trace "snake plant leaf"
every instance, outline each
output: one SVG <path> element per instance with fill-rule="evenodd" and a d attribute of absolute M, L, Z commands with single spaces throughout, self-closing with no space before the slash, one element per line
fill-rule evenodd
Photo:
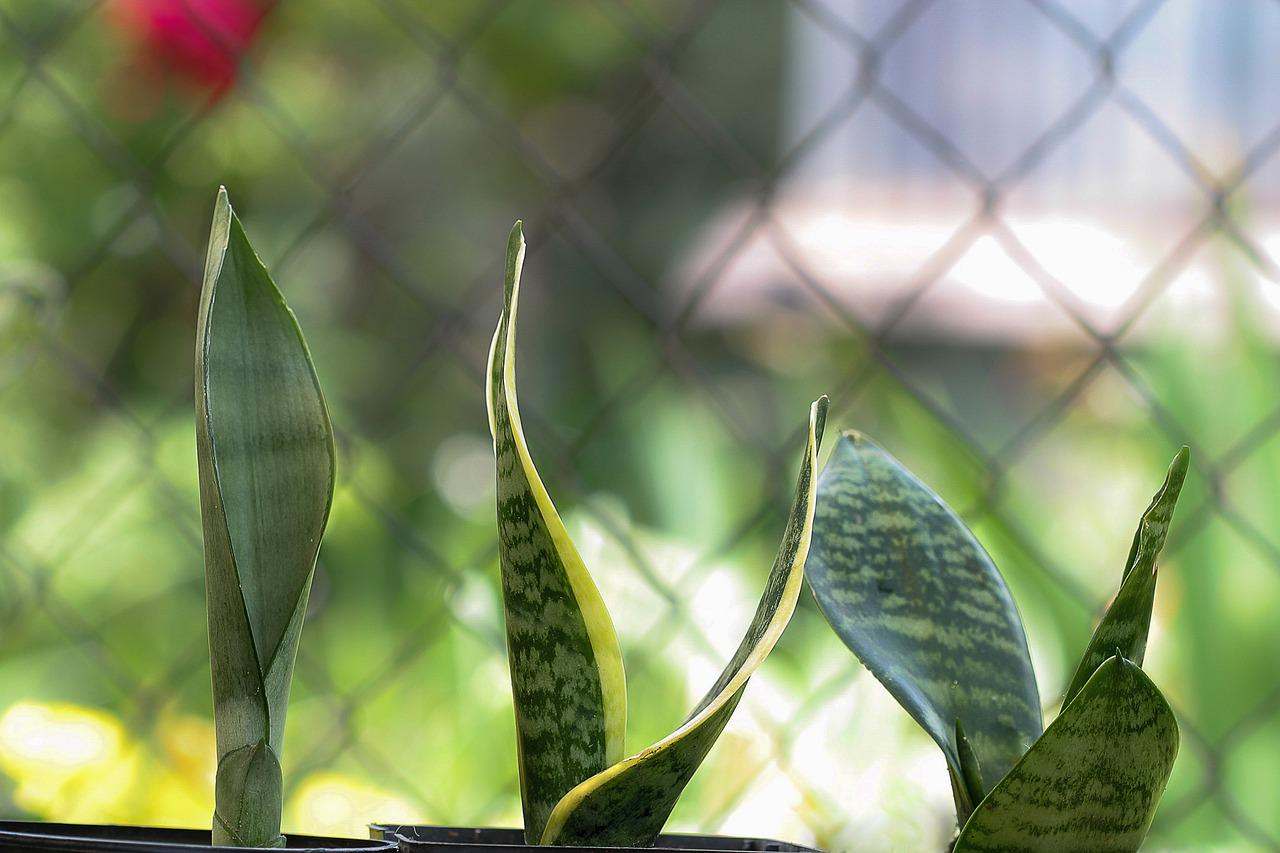
<path fill-rule="evenodd" d="M 540 842 L 544 844 L 620 847 L 647 847 L 653 844 L 680 795 L 728 721 L 741 698 L 747 682 L 772 649 L 793 614 L 803 580 L 803 568 L 810 546 L 814 513 L 816 460 L 829 403 L 824 396 L 811 405 L 805 452 L 795 496 L 781 544 L 757 610 L 740 645 L 718 678 L 682 725 L 665 738 L 574 787 L 554 808 Z"/>
<path fill-rule="evenodd" d="M 534 844 L 541 837 L 551 809 L 568 790 L 622 758 L 626 711 L 625 679 L 617 636 L 601 595 L 570 538 L 533 463 L 522 428 L 516 393 L 516 328 L 521 270 L 525 248 L 521 225 L 517 221 L 508 241 L 504 288 L 504 306 L 489 356 L 487 404 L 497 466 L 497 509 L 502 591 L 516 722 L 518 758 L 526 837 Z"/>
<path fill-rule="evenodd" d="M 975 537 L 943 501 L 888 453 L 861 434 L 850 430 L 841 437 L 819 480 L 812 549 L 806 572 L 821 611 L 839 637 L 937 743 L 947 759 L 960 821 L 987 792 L 976 786 L 981 778 L 992 784 L 1008 771 L 1042 731 L 1040 703 L 1021 618 L 1000 573 Z M 968 741 L 963 751 L 956 735 L 962 731 Z"/>
<path fill-rule="evenodd" d="M 293 665 L 318 551 L 333 495 L 335 458 L 330 421 L 305 342 L 296 320 L 252 248 L 223 188 L 217 197 L 204 274 L 196 345 L 196 429 L 218 763 L 214 825 L 214 843 L 238 846 L 279 846 L 280 803 L 279 761 Z"/>
<path fill-rule="evenodd" d="M 1158 572 L 1156 562 L 1163 547 L 1180 492 L 1188 470 L 1190 450 L 1185 446 L 1174 456 L 1163 484 L 1141 517 L 1124 569 L 1120 589 L 1096 628 L 1069 684 L 1063 702 L 1064 707 L 1073 699 L 1099 665 L 1118 650 L 1127 659 L 1141 666 L 1144 658 L 1152 612 Z"/>
<path fill-rule="evenodd" d="M 978 806 L 957 838 L 954 853 L 981 853 L 985 851 L 1053 851 L 1057 853 L 1102 853 L 1138 850 L 1148 830 L 1178 752 L 1179 736 L 1176 721 L 1167 701 L 1138 665 L 1117 655 L 1105 660 L 1042 736 Z"/>

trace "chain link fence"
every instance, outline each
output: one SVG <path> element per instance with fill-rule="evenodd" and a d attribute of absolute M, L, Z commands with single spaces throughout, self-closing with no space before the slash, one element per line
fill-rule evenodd
<path fill-rule="evenodd" d="M 190 354 L 204 233 L 216 183 L 223 182 L 307 332 L 340 429 L 340 486 L 297 668 L 286 769 L 294 828 L 359 825 L 362 807 L 437 822 L 516 822 L 519 813 L 498 606 L 482 379 L 509 220 L 523 217 L 530 243 L 521 395 L 534 452 L 620 624 L 628 666 L 635 748 L 671 729 L 732 648 L 781 531 L 807 399 L 830 393 L 833 424 L 867 429 L 943 492 L 988 544 L 1023 606 L 1049 712 L 1119 575 L 1131 527 L 1177 445 L 1193 445 L 1195 471 L 1167 549 L 1150 667 L 1180 714 L 1183 752 L 1149 842 L 1153 848 L 1280 849 L 1273 785 L 1280 729 L 1274 608 L 1280 597 L 1278 387 L 1267 294 L 1280 284 L 1268 234 L 1280 122 L 1204 149 L 1202 127 L 1177 123 L 1128 57 L 1163 55 L 1176 90 L 1233 43 L 1202 29 L 1182 67 L 1160 28 L 1212 4 L 945 3 L 629 3 L 282 3 L 241 19 L 246 2 L 0 2 L 0 413 L 0 650 L 0 802 L 7 813 L 170 823 L 204 819 L 212 775 L 199 525 L 190 419 Z M 842 849 L 923 848 L 946 840 L 950 797 L 941 760 L 826 631 L 808 601 L 675 818 L 699 830 L 777 835 Z M 1074 180 L 1048 182 L 1046 171 L 1112 144 L 1133 146 L 1126 173 L 1098 176 L 1100 218 L 1156 232 L 1152 255 L 1098 283 L 1065 261 L 1111 250 L 1065 220 Z M 1280 4 L 1257 3 L 1232 37 L 1280 41 Z M 1043 70 L 1016 48 L 1025 31 L 1053 43 L 1063 65 Z M 912 78 L 912 62 L 952 52 L 956 77 Z M 41 725 L 65 738 L 71 757 L 27 748 Z M 1003 26 L 1006 50 L 983 54 L 956 46 Z M 1272 95 L 1238 80 L 1223 95 L 1265 106 Z M 985 114 L 983 97 L 1005 89 L 1014 106 Z"/>

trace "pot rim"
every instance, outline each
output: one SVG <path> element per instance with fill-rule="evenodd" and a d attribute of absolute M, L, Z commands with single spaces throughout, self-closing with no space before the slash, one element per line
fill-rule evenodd
<path fill-rule="evenodd" d="M 287 848 L 245 848 L 215 847 L 210 844 L 210 830 L 200 829 L 104 824 L 81 824 L 35 821 L 1 820 L 0 825 L 0 847 L 21 843 L 31 850 L 49 851 L 53 853 L 71 853 L 85 850 L 118 851 L 122 853 L 192 853 L 219 850 L 291 850 L 297 853 L 382 853 L 395 850 L 395 843 L 387 841 L 321 837 L 289 833 L 285 835 Z"/>
<path fill-rule="evenodd" d="M 547 848 L 525 843 L 522 830 L 517 828 L 473 827 L 375 823 L 370 825 L 371 831 L 402 840 L 402 850 L 407 845 L 423 845 L 445 849 L 458 848 L 481 851 L 535 851 Z M 820 853 L 812 848 L 773 839 L 715 835 L 669 834 L 663 833 L 652 848 L 625 848 L 597 846 L 556 846 L 557 853 L 597 853 L 601 851 L 645 851 L 664 850 L 692 853 L 746 853 L 750 851 L 779 851 L 783 853 Z M 423 837 L 426 833 L 437 837 Z"/>

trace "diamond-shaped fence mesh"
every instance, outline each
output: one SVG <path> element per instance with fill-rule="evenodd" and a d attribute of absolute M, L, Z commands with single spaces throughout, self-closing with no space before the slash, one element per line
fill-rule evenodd
<path fill-rule="evenodd" d="M 497 597 L 491 465 L 481 387 L 507 227 L 520 216 L 529 236 L 521 395 L 533 449 L 620 626 L 629 677 L 632 748 L 670 731 L 733 649 L 776 546 L 796 467 L 807 400 L 830 393 L 834 425 L 871 432 L 961 510 L 1001 566 L 1022 608 L 1050 715 L 1094 620 L 1116 585 L 1135 521 L 1177 445 L 1192 445 L 1195 469 L 1166 550 L 1148 667 L 1180 714 L 1183 748 L 1149 843 L 1155 849 L 1280 849 L 1275 783 L 1280 751 L 1280 360 L 1280 85 L 1280 3 L 1270 2 L 718 2 L 256 3 L 249 0 L 0 0 L 0 811 L 46 818 L 199 825 L 208 819 L 213 763 L 190 387 L 195 298 L 215 186 L 226 183 L 254 241 L 301 318 L 340 431 L 340 484 L 300 652 L 286 745 L 287 829 L 355 833 L 367 818 L 494 824 L 518 821 L 512 721 Z M 946 771 L 929 743 L 829 634 L 808 599 L 677 812 L 672 826 L 782 837 L 839 849 L 940 849 L 951 832 Z"/>

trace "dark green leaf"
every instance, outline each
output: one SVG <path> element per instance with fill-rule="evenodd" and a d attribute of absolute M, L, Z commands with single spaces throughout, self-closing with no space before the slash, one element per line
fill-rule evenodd
<path fill-rule="evenodd" d="M 973 535 L 941 499 L 890 455 L 858 432 L 844 433 L 819 480 L 813 546 L 806 573 L 822 611 L 837 634 L 944 751 L 956 793 L 957 814 L 962 818 L 986 792 L 971 788 L 982 777 L 990 784 L 1001 778 L 1042 731 L 1039 699 L 1021 618 L 999 572 Z M 973 760 L 963 759 L 955 736 L 961 726 Z"/>
<path fill-rule="evenodd" d="M 1162 694 L 1136 664 L 1117 656 L 1107 659 L 1024 757 L 978 806 L 958 837 L 954 853 L 1022 851 L 1102 853 L 1138 850 L 1147 832 L 1177 754 L 1179 738 L 1176 720 Z"/>
<path fill-rule="evenodd" d="M 519 221 L 512 231 L 507 250 L 503 310 L 490 353 L 487 403 L 497 465 L 497 510 L 504 611 L 516 718 L 520 776 L 526 835 L 531 844 L 541 838 L 550 811 L 567 791 L 622 757 L 626 712 L 625 678 L 616 634 L 600 594 L 568 534 L 535 468 L 522 429 L 516 395 L 516 323 L 524 242 Z"/>
<path fill-rule="evenodd" d="M 807 443 L 796 492 L 782 542 L 755 615 L 731 661 L 680 728 L 662 740 L 576 786 L 555 806 L 541 840 L 542 844 L 647 847 L 655 841 L 678 798 L 733 713 L 749 679 L 774 646 L 793 614 L 803 580 L 803 568 L 812 535 L 816 457 L 825 422 L 827 399 L 823 397 L 811 406 Z"/>
<path fill-rule="evenodd" d="M 1140 666 L 1143 662 L 1151 618 L 1157 579 L 1157 560 L 1163 546 L 1189 464 L 1189 448 L 1183 447 L 1172 461 L 1163 484 L 1141 517 L 1124 569 L 1120 589 L 1095 630 L 1065 694 L 1063 705 L 1067 705 L 1088 680 L 1098 665 L 1117 651 Z"/>
<path fill-rule="evenodd" d="M 215 716 L 219 762 L 214 833 L 217 843 L 270 846 L 279 839 L 280 806 L 279 795 L 245 809 L 245 794 L 271 790 L 261 768 L 278 767 L 291 674 L 311 580 L 332 497 L 334 481 L 334 449 L 330 423 L 310 357 L 295 318 L 252 248 L 222 189 L 216 203 L 202 290 L 196 353 L 197 438 Z"/>

